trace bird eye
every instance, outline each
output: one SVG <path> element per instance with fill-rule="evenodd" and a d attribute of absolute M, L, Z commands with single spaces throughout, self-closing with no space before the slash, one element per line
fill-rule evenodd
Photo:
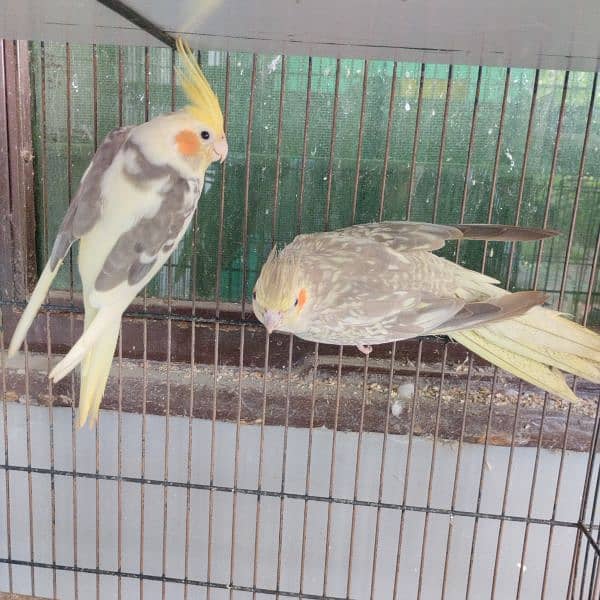
<path fill-rule="evenodd" d="M 294 303 L 294 307 L 296 307 L 297 306 L 299 302 L 298 298 L 296 298 Z"/>
<path fill-rule="evenodd" d="M 253 296 L 252 294 L 253 300 L 256 300 L 256 291 L 253 291 Z"/>
<path fill-rule="evenodd" d="M 204 130 L 203 130 L 200 135 L 201 135 L 202 139 L 207 140 L 210 138 L 210 134 L 208 131 Z"/>

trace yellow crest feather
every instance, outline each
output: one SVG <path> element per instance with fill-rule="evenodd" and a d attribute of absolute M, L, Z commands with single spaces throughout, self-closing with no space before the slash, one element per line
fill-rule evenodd
<path fill-rule="evenodd" d="M 183 70 L 177 69 L 183 90 L 190 104 L 186 105 L 186 110 L 194 117 L 214 129 L 215 135 L 220 136 L 224 135 L 224 121 L 218 99 L 200 68 L 189 45 L 180 36 L 176 41 L 177 51 L 183 63 Z"/>
<path fill-rule="evenodd" d="M 275 245 L 263 266 L 255 287 L 257 300 L 263 308 L 274 310 L 288 310 L 294 302 L 300 286 L 300 264 L 297 256 L 283 250 L 279 253 Z"/>

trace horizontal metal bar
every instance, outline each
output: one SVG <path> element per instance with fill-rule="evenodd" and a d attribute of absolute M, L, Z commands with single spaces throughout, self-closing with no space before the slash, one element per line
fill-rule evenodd
<path fill-rule="evenodd" d="M 221 583 L 158 575 L 85 567 L 12 559 L 0 557 L 0 563 L 37 568 L 41 568 L 71 572 L 118 577 L 124 577 L 134 579 L 186 585 L 190 585 L 212 589 L 230 590 L 291 598 L 300 598 L 308 600 L 353 600 L 347 597 L 328 596 L 306 593 L 293 592 L 256 587 Z"/>
<path fill-rule="evenodd" d="M 438 514 L 442 515 L 478 518 L 561 527 L 579 528 L 579 523 L 575 522 L 511 515 L 477 512 L 464 510 L 427 507 L 405 504 L 371 501 L 349 498 L 343 498 L 286 492 L 252 489 L 229 486 L 181 482 L 97 473 L 75 472 L 67 470 L 63 470 L 1 464 L 0 468 L 7 471 L 30 473 L 76 478 L 125 482 L 143 485 L 151 485 L 231 493 L 243 494 L 260 497 L 270 497 L 348 505 L 385 509 Z"/>

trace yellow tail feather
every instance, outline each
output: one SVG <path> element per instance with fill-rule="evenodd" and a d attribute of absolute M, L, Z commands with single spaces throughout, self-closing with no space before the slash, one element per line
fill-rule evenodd
<path fill-rule="evenodd" d="M 52 282 L 62 263 L 60 260 L 53 271 L 50 267 L 50 263 L 47 263 L 41 274 L 34 290 L 13 334 L 8 350 L 8 358 L 14 356 L 21 346 L 34 319 L 49 290 Z"/>
<path fill-rule="evenodd" d="M 120 321 L 116 319 L 116 322 L 110 323 L 85 357 L 82 364 L 78 418 L 78 427 L 82 427 L 89 418 L 90 428 L 94 426 L 97 419 L 100 405 L 108 379 L 120 328 Z"/>
<path fill-rule="evenodd" d="M 543 308 L 535 308 L 521 316 L 469 330 L 454 332 L 450 335 L 470 350 L 497 366 L 544 390 L 569 401 L 577 401 L 577 397 L 568 386 L 562 372 L 574 374 L 594 382 L 600 382 L 600 336 L 589 330 L 565 318 L 555 311 Z"/>

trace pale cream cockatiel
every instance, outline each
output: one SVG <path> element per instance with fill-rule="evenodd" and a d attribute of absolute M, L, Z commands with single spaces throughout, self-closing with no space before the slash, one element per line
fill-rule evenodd
<path fill-rule="evenodd" d="M 540 306 L 545 301 L 546 295 L 535 291 L 511 293 L 496 286 L 496 280 L 435 255 L 431 252 L 442 248 L 446 240 L 471 239 L 524 241 L 548 237 L 556 232 L 498 225 L 459 225 L 453 226 L 405 222 L 385 222 L 358 225 L 337 231 L 299 235 L 281 251 L 273 250 L 264 265 L 253 292 L 253 311 L 269 332 L 276 330 L 290 333 L 310 341 L 343 345 L 355 345 L 368 354 L 371 345 L 431 334 L 446 334 L 493 364 L 545 390 L 570 401 L 577 400 L 560 371 L 565 371 L 595 382 L 600 382 L 600 336 L 566 318 L 557 312 Z"/>
<path fill-rule="evenodd" d="M 110 133 L 97 150 L 66 213 L 49 258 L 15 331 L 8 350 L 9 358 L 18 350 L 72 243 L 79 239 L 79 269 L 82 281 L 85 316 L 84 332 L 68 353 L 50 372 L 51 381 L 58 382 L 82 361 L 78 424 L 83 425 L 88 417 L 95 422 L 108 377 L 119 332 L 122 313 L 171 255 L 190 223 L 202 190 L 206 170 L 213 161 L 224 161 L 228 152 L 223 119 L 218 99 L 200 69 L 189 46 L 178 39 L 177 48 L 184 70 L 178 73 L 189 104 L 180 111 L 159 116 L 142 125 L 119 128 Z"/>

